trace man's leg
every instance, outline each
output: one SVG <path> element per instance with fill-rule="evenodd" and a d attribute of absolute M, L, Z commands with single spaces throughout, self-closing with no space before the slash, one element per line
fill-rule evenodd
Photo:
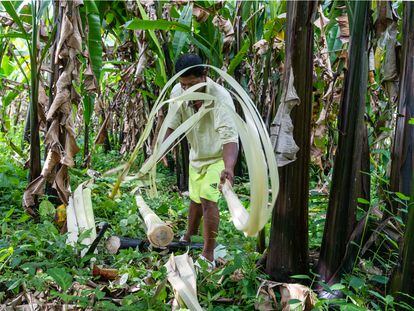
<path fill-rule="evenodd" d="M 215 241 L 218 231 L 219 225 L 219 212 L 218 208 L 217 203 L 201 198 L 201 202 L 204 219 L 203 228 L 204 245 L 202 255 L 210 261 L 214 261 L 214 257 Z"/>
<path fill-rule="evenodd" d="M 190 242 L 191 240 L 191 236 L 197 234 L 199 229 L 200 224 L 202 215 L 203 215 L 202 205 L 191 200 L 190 203 L 189 207 L 188 220 L 188 224 L 187 231 L 183 238 L 183 240 Z"/>

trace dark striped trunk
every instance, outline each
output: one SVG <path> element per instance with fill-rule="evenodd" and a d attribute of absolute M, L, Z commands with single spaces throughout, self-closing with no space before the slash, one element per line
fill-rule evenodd
<path fill-rule="evenodd" d="M 318 271 L 322 280 L 329 282 L 336 282 L 331 277 L 335 275 L 334 279 L 338 279 L 344 271 L 338 272 L 345 254 L 348 241 L 355 226 L 356 218 L 357 196 L 360 188 L 357 181 L 360 177 L 364 122 L 363 118 L 365 109 L 368 72 L 368 33 L 370 1 L 359 1 L 354 3 L 354 13 L 351 28 L 351 39 L 349 51 L 348 69 L 343 90 L 338 123 L 338 148 L 335 155 L 332 183 L 326 220 L 318 267 Z M 352 257 L 347 256 L 348 260 Z"/>
<path fill-rule="evenodd" d="M 401 75 L 397 124 L 395 134 L 392 158 L 391 185 L 394 191 L 399 191 L 410 197 L 408 208 L 408 214 L 401 254 L 401 263 L 394 276 L 392 284 L 392 291 L 395 292 L 399 291 L 414 296 L 414 176 L 413 172 L 414 168 L 414 125 L 411 124 L 414 117 L 414 2 L 404 2 L 404 9 L 403 34 L 404 37 L 403 44 Z M 406 299 L 409 303 L 409 298 L 402 296 L 401 299 Z"/>
<path fill-rule="evenodd" d="M 287 5 L 287 35 L 285 69 L 285 79 L 288 79 L 291 63 L 295 80 L 294 85 L 300 100 L 299 106 L 294 107 L 291 114 L 294 127 L 294 140 L 300 149 L 297 155 L 297 160 L 279 169 L 280 183 L 279 194 L 273 214 L 269 248 L 266 265 L 266 271 L 274 279 L 278 281 L 287 281 L 291 275 L 308 273 L 308 205 L 309 183 L 310 137 L 311 129 L 310 129 L 312 110 L 313 54 L 313 17 L 316 7 L 316 1 L 289 1 Z"/>

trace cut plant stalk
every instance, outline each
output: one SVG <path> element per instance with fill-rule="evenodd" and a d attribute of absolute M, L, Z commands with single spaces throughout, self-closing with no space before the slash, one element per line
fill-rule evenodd
<path fill-rule="evenodd" d="M 164 247 L 170 244 L 171 241 L 173 240 L 174 234 L 171 228 L 164 223 L 149 207 L 140 195 L 136 195 L 135 197 L 139 212 L 144 221 L 146 228 L 146 232 L 148 239 L 153 246 L 158 247 Z"/>
<path fill-rule="evenodd" d="M 73 194 L 73 200 L 70 196 L 69 204 L 67 208 L 67 215 L 68 233 L 67 244 L 74 245 L 78 240 L 79 235 L 88 230 L 90 231 L 90 234 L 78 242 L 86 246 L 90 246 L 97 236 L 91 198 L 91 190 L 88 188 L 83 189 L 84 185 L 82 182 L 76 189 Z M 87 253 L 88 249 L 86 248 L 82 250 L 81 255 L 82 257 Z"/>

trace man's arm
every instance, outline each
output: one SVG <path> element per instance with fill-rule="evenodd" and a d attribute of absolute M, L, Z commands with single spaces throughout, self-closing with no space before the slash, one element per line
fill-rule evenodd
<path fill-rule="evenodd" d="M 222 171 L 220 179 L 220 183 L 223 184 L 227 178 L 233 186 L 234 174 L 234 168 L 237 161 L 238 155 L 238 144 L 234 142 L 230 142 L 223 145 L 223 158 L 225 166 L 225 169 Z"/>

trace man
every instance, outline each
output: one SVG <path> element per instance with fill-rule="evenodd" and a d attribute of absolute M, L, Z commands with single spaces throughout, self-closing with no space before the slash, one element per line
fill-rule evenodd
<path fill-rule="evenodd" d="M 190 201 L 188 220 L 188 228 L 182 240 L 191 241 L 191 236 L 196 234 L 200 225 L 201 217 L 204 216 L 203 227 L 204 248 L 200 259 L 208 261 L 209 265 L 214 267 L 214 255 L 215 241 L 219 225 L 219 212 L 217 204 L 220 194 L 220 186 L 227 179 L 233 184 L 234 170 L 238 154 L 238 134 L 233 120 L 226 109 L 225 105 L 230 106 L 234 111 L 234 106 L 231 96 L 226 89 L 207 77 L 207 69 L 202 66 L 197 66 L 189 69 L 179 77 L 179 83 L 175 85 L 171 93 L 171 98 L 176 97 L 190 87 L 203 82 L 207 82 L 206 86 L 197 90 L 214 96 L 218 99 L 212 102 L 201 100 L 183 103 L 168 125 L 166 138 L 183 122 L 193 115 L 204 105 L 208 107 L 214 104 L 214 109 L 206 114 L 186 136 L 190 146 L 189 191 Z M 179 72 L 184 69 L 196 65 L 202 65 L 202 60 L 197 54 L 185 54 L 178 59 L 175 65 L 175 71 Z"/>

